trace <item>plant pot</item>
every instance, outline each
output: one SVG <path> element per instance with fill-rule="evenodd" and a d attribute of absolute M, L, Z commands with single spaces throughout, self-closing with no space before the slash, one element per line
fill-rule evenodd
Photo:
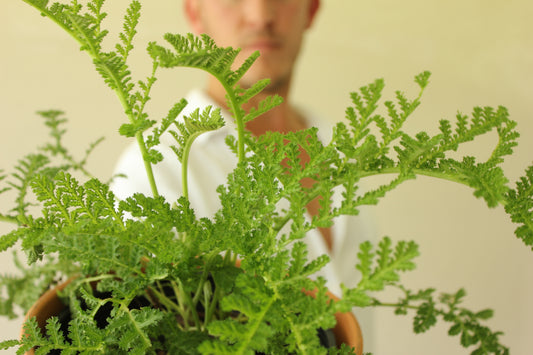
<path fill-rule="evenodd" d="M 56 287 L 46 291 L 28 311 L 24 320 L 25 321 L 35 316 L 40 329 L 45 329 L 47 319 L 53 316 L 57 316 L 66 307 L 56 293 L 62 290 L 69 284 L 71 280 L 67 280 Z M 357 355 L 363 355 L 363 341 L 361 329 L 357 320 L 353 313 L 349 312 L 345 313 L 338 313 L 335 315 L 337 323 L 333 330 L 337 344 L 345 344 L 355 349 Z M 340 299 L 328 291 L 328 296 L 334 301 Z M 32 349 L 26 352 L 26 355 L 34 355 L 34 350 Z M 21 338 L 24 337 L 24 328 L 21 331 Z"/>
<path fill-rule="evenodd" d="M 340 344 L 345 344 L 355 349 L 356 354 L 361 355 L 363 354 L 363 340 L 362 331 L 358 322 L 355 316 L 352 312 L 340 313 L 340 312 L 335 315 L 337 322 L 333 330 L 336 340 Z M 334 300 L 338 300 L 338 297 L 329 292 L 328 291 L 328 295 Z"/>
<path fill-rule="evenodd" d="M 337 323 L 333 330 L 337 344 L 345 344 L 355 349 L 356 354 L 361 355 L 363 354 L 363 342 L 362 331 L 358 322 L 355 316 L 352 312 L 343 313 L 339 312 L 335 314 Z M 329 291 L 327 291 L 327 296 L 334 301 L 340 300 L 338 297 Z M 305 293 L 313 297 L 315 296 L 315 291 L 304 290 Z"/>
<path fill-rule="evenodd" d="M 62 290 L 69 284 L 71 280 L 67 280 L 57 286 L 46 291 L 28 311 L 24 319 L 24 322 L 30 318 L 35 317 L 40 329 L 44 330 L 45 328 L 47 319 L 53 316 L 57 316 L 66 306 L 57 295 L 57 292 Z M 34 350 L 32 349 L 26 352 L 26 355 L 34 355 Z M 25 337 L 24 327 L 21 330 L 21 338 Z"/>

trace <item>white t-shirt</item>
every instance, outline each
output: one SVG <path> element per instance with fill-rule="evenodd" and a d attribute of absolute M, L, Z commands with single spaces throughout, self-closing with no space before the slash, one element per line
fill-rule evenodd
<path fill-rule="evenodd" d="M 221 205 L 215 188 L 226 182 L 226 177 L 236 167 L 237 159 L 225 143 L 225 137 L 229 134 L 237 134 L 233 120 L 226 120 L 223 128 L 200 135 L 193 144 L 189 158 L 188 182 L 189 186 L 189 200 L 198 217 L 212 217 Z M 342 217 L 337 219 L 332 229 L 333 241 L 333 251 L 329 252 L 320 233 L 315 230 L 309 232 L 304 239 L 308 247 L 308 256 L 310 260 L 327 253 L 332 260 L 320 273 L 327 279 L 327 286 L 334 294 L 341 295 L 340 286 L 341 282 L 348 286 L 353 286 L 359 281 L 358 273 L 355 268 L 359 243 L 372 238 L 373 232 L 364 216 Z M 117 178 L 111 187 L 118 199 L 124 199 L 138 192 L 151 196 L 151 190 L 147 179 L 141 154 L 136 144 L 131 144 L 121 156 L 116 166 L 115 173 L 125 174 L 127 179 Z M 153 167 L 159 193 L 171 203 L 181 195 L 181 169 L 179 161 L 170 146 L 176 144 L 170 134 L 164 134 L 161 138 L 161 145 L 157 148 L 164 155 L 164 160 Z M 197 108 L 201 110 L 210 105 L 217 108 L 216 103 L 202 91 L 191 91 L 187 97 L 188 104 L 180 115 L 188 115 Z M 331 133 L 332 125 L 311 115 L 306 115 L 309 126 L 319 127 L 319 136 L 325 142 L 330 141 L 327 135 Z M 223 111 L 224 118 L 230 116 Z"/>

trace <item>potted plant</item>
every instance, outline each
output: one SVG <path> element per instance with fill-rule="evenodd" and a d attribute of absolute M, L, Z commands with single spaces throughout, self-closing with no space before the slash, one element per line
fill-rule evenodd
<path fill-rule="evenodd" d="M 361 241 L 357 268 L 361 279 L 355 288 L 344 288 L 340 299 L 331 302 L 323 278 L 313 276 L 329 262 L 325 255 L 309 261 L 302 238 L 309 230 L 330 225 L 339 215 L 356 215 L 361 206 L 375 203 L 398 185 L 419 175 L 449 180 L 472 187 L 476 196 L 484 199 L 490 207 L 503 204 L 514 222 L 520 224 L 515 234 L 528 245 L 533 245 L 532 201 L 533 166 L 511 189 L 500 165 L 516 144 L 518 133 L 505 108 L 475 108 L 472 116 L 458 115 L 456 123 L 440 120 L 439 131 L 434 137 L 424 132 L 411 136 L 402 131 L 402 125 L 420 103 L 420 96 L 430 80 L 428 71 L 415 76 L 421 94 L 412 101 L 398 91 L 396 102 L 386 101 L 387 118 L 376 112 L 384 85 L 380 79 L 352 94 L 353 107 L 347 110 L 347 122 L 337 124 L 330 142 L 319 141 L 316 128 L 288 134 L 273 133 L 256 138 L 247 133 L 243 124 L 280 103 L 278 98 L 272 96 L 254 110 L 244 111 L 241 105 L 268 85 L 265 80 L 244 91 L 235 84 L 254 61 L 255 55 L 234 71 L 231 66 L 238 50 L 218 47 L 210 38 L 166 34 L 167 46 L 151 43 L 147 49 L 153 61 L 152 74 L 135 84 L 128 63 L 140 14 L 140 2 L 132 1 L 125 16 L 123 30 L 113 51 L 106 52 L 101 44 L 107 33 L 103 28 L 105 16 L 102 0 L 64 4 L 35 0 L 24 0 L 69 33 L 92 58 L 96 69 L 117 96 L 128 120 L 120 128 L 120 134 L 138 141 L 152 189 L 151 196 L 139 194 L 118 202 L 108 184 L 91 177 L 85 169 L 85 158 L 76 161 L 62 144 L 64 117 L 61 111 L 40 112 L 50 130 L 51 142 L 20 161 L 13 174 L 1 177 L 17 194 L 13 209 L 0 217 L 20 226 L 0 239 L 0 250 L 6 250 L 19 242 L 30 262 L 19 278 L 2 278 L 7 297 L 2 303 L 3 312 L 11 316 L 14 304 L 27 310 L 45 290 L 61 283 L 60 297 L 67 306 L 64 312 L 48 319 L 43 330 L 32 316 L 25 321 L 22 339 L 2 342 L 2 348 L 19 346 L 18 352 L 113 353 L 232 353 L 350 353 L 356 351 L 345 345 L 328 349 L 322 346 L 316 331 L 335 327 L 335 314 L 350 311 L 353 307 L 388 306 L 376 293 L 387 286 L 400 288 L 405 295 L 393 304 L 398 314 L 414 310 L 414 332 L 422 332 L 434 325 L 439 317 L 451 324 L 450 335 L 460 335 L 461 344 L 477 354 L 507 354 L 509 349 L 499 343 L 498 334 L 482 324 L 493 313 L 489 310 L 471 311 L 460 306 L 465 292 L 437 295 L 432 288 L 414 292 L 403 287 L 398 273 L 413 269 L 418 250 L 414 242 L 393 243 L 386 237 L 376 245 Z M 212 219 L 198 218 L 188 204 L 187 161 L 193 140 L 204 132 L 221 128 L 224 122 L 218 110 L 210 109 L 176 120 L 186 102 L 177 102 L 160 122 L 149 119 L 145 109 L 160 68 L 193 67 L 210 72 L 225 88 L 237 129 L 227 140 L 239 162 L 218 191 L 222 207 Z M 183 197 L 170 203 L 160 197 L 151 167 L 162 159 L 157 147 L 165 131 L 175 136 L 175 151 L 183 169 Z M 492 130 L 500 137 L 487 161 L 479 162 L 469 156 L 459 160 L 448 157 L 458 146 Z M 369 191 L 358 191 L 360 181 L 379 175 L 393 176 L 390 180 Z M 319 195 L 324 203 L 318 215 L 306 221 L 303 206 Z M 341 189 L 341 203 L 331 204 L 335 189 Z M 40 205 L 36 213 L 29 198 L 31 189 Z M 306 189 L 299 181 L 312 177 L 315 185 Z M 306 164 L 299 163 L 302 149 L 311 157 Z"/>

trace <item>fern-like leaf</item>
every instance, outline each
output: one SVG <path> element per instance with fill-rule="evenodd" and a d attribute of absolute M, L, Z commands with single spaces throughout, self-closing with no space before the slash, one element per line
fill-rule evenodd
<path fill-rule="evenodd" d="M 184 99 L 182 99 L 171 108 L 168 113 L 166 117 L 162 119 L 160 125 L 154 129 L 153 134 L 149 135 L 146 139 L 147 148 L 151 148 L 156 146 L 160 143 L 160 139 L 161 135 L 169 129 L 171 125 L 178 123 L 176 120 L 179 114 L 180 114 L 187 104 L 187 101 Z"/>
<path fill-rule="evenodd" d="M 116 45 L 117 52 L 121 55 L 125 63 L 130 52 L 133 48 L 133 39 L 137 32 L 136 28 L 138 24 L 140 16 L 141 4 L 137 1 L 132 1 L 129 6 L 126 14 L 124 18 L 123 27 L 123 32 L 120 33 L 119 36 L 121 42 Z"/>
<path fill-rule="evenodd" d="M 20 341 L 18 340 L 5 340 L 1 342 L 0 343 L 0 350 L 6 350 L 16 346 L 20 344 Z"/>
<path fill-rule="evenodd" d="M 177 122 L 175 123 L 179 130 L 179 134 L 174 130 L 172 134 L 179 145 L 173 148 L 180 161 L 183 161 L 192 144 L 197 137 L 203 133 L 219 129 L 224 126 L 224 121 L 219 107 L 214 109 L 210 106 L 208 106 L 200 113 L 199 108 L 189 115 L 184 117 L 182 122 Z"/>
<path fill-rule="evenodd" d="M 518 180 L 515 189 L 509 190 L 506 196 L 506 201 L 505 210 L 510 215 L 513 222 L 519 224 L 515 231 L 516 236 L 533 249 L 533 166 L 530 166 L 526 171 L 525 175 Z"/>
<path fill-rule="evenodd" d="M 27 209 L 30 205 L 30 202 L 27 202 L 26 198 L 31 186 L 31 182 L 37 174 L 43 172 L 43 170 L 50 162 L 49 158 L 42 154 L 31 154 L 19 161 L 18 165 L 14 168 L 19 172 L 12 175 L 19 182 L 9 182 L 9 185 L 13 188 L 17 190 L 16 207 L 14 207 L 12 211 L 20 215 L 25 216 L 27 213 Z"/>
<path fill-rule="evenodd" d="M 161 311 L 156 309 L 147 307 L 136 310 L 129 310 L 125 307 L 121 307 L 115 311 L 120 312 L 113 317 L 106 330 L 117 337 L 118 345 L 122 350 L 137 354 L 144 354 L 152 345 L 149 335 L 149 329 L 157 326 L 158 322 L 162 319 L 163 315 Z"/>
<path fill-rule="evenodd" d="M 235 354 L 250 354 L 254 350 L 264 351 L 267 346 L 269 337 L 273 334 L 273 330 L 267 321 L 269 312 L 276 298 L 258 278 L 252 277 L 246 274 L 240 274 L 236 281 L 237 285 L 246 285 L 246 288 L 239 288 L 240 292 L 229 295 L 222 300 L 221 306 L 227 311 L 237 311 L 246 317 L 246 323 L 241 323 L 237 320 L 230 318 L 210 323 L 208 329 L 210 334 L 217 337 L 217 340 L 210 341 L 202 343 L 199 349 L 201 353 L 210 353 L 215 349 L 230 349 Z"/>
<path fill-rule="evenodd" d="M 274 95 L 276 96 L 269 96 L 260 102 L 258 106 L 251 109 L 243 118 L 243 122 L 247 122 L 251 121 L 275 107 L 280 105 L 284 101 L 280 96 Z"/>
<path fill-rule="evenodd" d="M 177 34 L 166 34 L 165 39 L 175 49 L 174 53 L 154 43 L 150 43 L 149 51 L 153 58 L 156 58 L 160 65 L 167 68 L 180 66 L 181 67 L 191 67 L 200 69 L 206 71 L 220 79 L 224 83 L 228 83 L 228 78 L 232 77 L 231 65 L 240 51 L 229 47 L 225 48 L 219 47 L 215 45 L 213 40 L 204 34 L 199 38 L 191 34 L 184 36 Z"/>
<path fill-rule="evenodd" d="M 379 243 L 378 249 L 376 252 L 378 256 L 377 265 L 373 267 L 375 256 L 372 246 L 369 242 L 362 243 L 360 247 L 360 253 L 358 254 L 359 262 L 357 269 L 361 272 L 362 276 L 357 288 L 364 290 L 382 290 L 388 284 L 392 284 L 399 280 L 398 272 L 415 269 L 415 265 L 412 260 L 419 255 L 418 246 L 413 242 L 407 242 L 401 241 L 393 248 L 391 248 L 392 244 L 390 238 L 386 237 Z"/>
<path fill-rule="evenodd" d="M 413 332 L 418 333 L 425 332 L 436 325 L 439 318 L 452 324 L 447 332 L 451 336 L 460 336 L 460 344 L 466 348 L 476 347 L 470 354 L 481 355 L 509 355 L 509 349 L 500 343 L 501 332 L 492 330 L 482 323 L 493 316 L 493 312 L 489 309 L 485 309 L 475 312 L 460 306 L 466 294 L 463 288 L 452 294 L 444 293 L 439 296 L 435 295 L 435 289 L 430 288 L 413 292 L 402 287 L 397 287 L 404 293 L 404 297 L 400 299 L 398 303 L 383 303 L 378 300 L 374 300 L 374 306 L 394 307 L 397 315 L 407 315 L 410 311 L 414 311 L 413 324 Z"/>

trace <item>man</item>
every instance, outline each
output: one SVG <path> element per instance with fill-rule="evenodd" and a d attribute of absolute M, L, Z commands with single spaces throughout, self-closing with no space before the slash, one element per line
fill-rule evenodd
<path fill-rule="evenodd" d="M 291 106 L 288 97 L 295 63 L 299 53 L 305 31 L 311 26 L 319 7 L 319 0 L 277 0 L 273 1 L 257 0 L 185 0 L 186 15 L 193 30 L 197 34 L 206 33 L 213 38 L 219 46 L 241 48 L 241 53 L 237 60 L 241 62 L 257 50 L 261 53 L 260 57 L 242 79 L 240 85 L 246 88 L 261 79 L 269 78 L 272 82 L 263 93 L 254 98 L 250 104 L 254 106 L 268 95 L 276 94 L 284 98 L 284 104 L 248 124 L 247 128 L 257 136 L 267 131 L 277 131 L 284 132 L 302 129 L 306 126 L 304 118 Z M 220 105 L 225 106 L 225 91 L 214 78 L 209 78 L 206 93 Z"/>
<path fill-rule="evenodd" d="M 246 89 L 261 79 L 268 78 L 272 81 L 263 92 L 252 99 L 248 106 L 255 106 L 267 96 L 276 94 L 284 98 L 283 104 L 247 124 L 246 128 L 256 136 L 263 134 L 268 131 L 287 132 L 308 128 L 309 123 L 298 110 L 292 107 L 288 99 L 293 72 L 305 32 L 312 24 L 320 5 L 320 0 L 291 0 L 287 1 L 237 0 L 185 0 L 185 10 L 190 26 L 196 34 L 207 33 L 219 46 L 241 48 L 241 53 L 236 64 L 240 64 L 255 51 L 259 51 L 261 55 L 239 83 Z M 226 107 L 225 90 L 215 78 L 208 78 L 207 93 L 219 106 Z M 330 229 L 321 229 L 320 231 L 329 249 L 333 248 Z M 312 216 L 318 212 L 318 198 L 307 207 Z M 309 186 L 313 181 L 303 181 Z"/>
<path fill-rule="evenodd" d="M 281 105 L 247 124 L 247 129 L 257 136 L 269 131 L 287 132 L 299 130 L 312 126 L 325 127 L 324 121 L 303 113 L 292 106 L 289 97 L 294 68 L 307 29 L 312 25 L 320 5 L 320 0 L 184 0 L 186 16 L 193 31 L 197 34 L 206 33 L 220 46 L 230 46 L 243 49 L 237 59 L 238 65 L 257 49 L 261 55 L 239 83 L 245 89 L 261 79 L 270 78 L 272 82 L 263 92 L 252 99 L 249 105 L 255 106 L 268 95 L 277 94 L 285 99 Z M 220 206 L 215 189 L 226 181 L 226 177 L 235 167 L 236 159 L 225 143 L 225 137 L 235 132 L 232 120 L 226 120 L 226 126 L 220 130 L 203 134 L 194 142 L 188 164 L 189 199 L 198 216 L 212 217 Z M 308 246 L 310 259 L 329 253 L 333 261 L 324 270 L 323 275 L 328 281 L 328 287 L 335 293 L 340 294 L 340 281 L 352 286 L 355 281 L 354 272 L 358 243 L 368 235 L 367 225 L 353 225 L 353 219 L 345 218 L 338 220 L 333 230 L 325 229 L 308 233 L 305 240 Z M 115 172 L 128 175 L 128 181 L 117 180 L 113 189 L 118 198 L 125 198 L 136 192 L 150 194 L 150 188 L 142 168 L 142 159 L 136 147 L 132 146 L 120 159 Z M 169 147 L 174 142 L 163 137 L 161 151 L 165 157 L 164 162 L 154 166 L 154 172 L 160 194 L 170 201 L 174 201 L 181 195 L 180 168 L 173 153 Z M 202 108 L 212 105 L 226 109 L 225 92 L 216 79 L 209 77 L 205 91 L 194 90 L 187 97 L 188 105 L 182 114 L 187 115 L 198 107 Z M 308 213 L 313 216 L 318 210 L 318 199 L 308 205 Z M 303 181 L 305 185 L 313 181 Z"/>

